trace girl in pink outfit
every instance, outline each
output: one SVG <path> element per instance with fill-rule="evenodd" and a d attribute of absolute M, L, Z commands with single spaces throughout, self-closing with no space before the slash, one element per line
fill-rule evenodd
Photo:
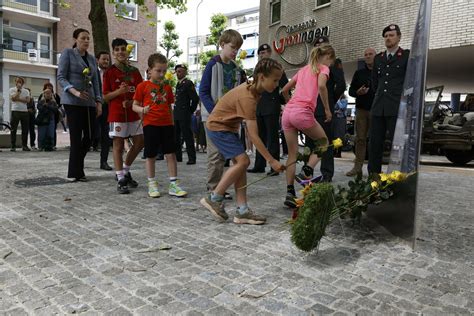
<path fill-rule="evenodd" d="M 295 171 L 295 163 L 298 151 L 298 131 L 302 132 L 308 137 L 315 140 L 327 137 L 322 127 L 316 120 L 314 116 L 318 95 L 320 94 L 324 106 L 326 118 L 325 122 L 331 121 L 332 115 L 330 111 L 328 99 L 328 93 L 326 85 L 329 75 L 329 65 L 335 61 L 335 52 L 331 45 L 323 45 L 312 49 L 308 65 L 300 69 L 292 79 L 282 90 L 282 93 L 287 100 L 289 99 L 289 91 L 296 86 L 296 88 L 291 98 L 287 103 L 283 112 L 282 119 L 282 126 L 288 146 L 288 155 L 286 175 L 287 181 L 287 196 L 284 204 L 290 207 L 296 207 L 294 200 L 296 196 L 294 187 Z M 314 165 L 320 160 L 314 153 L 310 158 L 310 164 Z"/>

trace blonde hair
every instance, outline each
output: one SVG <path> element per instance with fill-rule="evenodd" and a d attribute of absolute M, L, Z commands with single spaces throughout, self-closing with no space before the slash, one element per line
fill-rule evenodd
<path fill-rule="evenodd" d="M 318 65 L 320 62 L 322 56 L 329 55 L 330 58 L 335 59 L 335 52 L 334 48 L 330 45 L 329 44 L 325 44 L 313 48 L 310 54 L 309 63 L 311 66 L 312 70 L 315 74 L 319 74 L 320 70 Z"/>
<path fill-rule="evenodd" d="M 223 32 L 219 38 L 219 45 L 223 45 L 229 43 L 233 44 L 234 45 L 239 48 L 241 47 L 243 43 L 243 39 L 241 35 L 238 31 L 232 29 L 228 29 Z"/>

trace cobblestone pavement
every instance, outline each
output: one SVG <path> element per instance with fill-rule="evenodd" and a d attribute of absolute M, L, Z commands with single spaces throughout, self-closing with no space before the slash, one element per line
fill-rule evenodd
<path fill-rule="evenodd" d="M 281 205 L 285 188 L 283 175 L 259 182 L 249 189 L 250 204 L 257 212 L 268 216 L 268 224 L 261 226 L 239 226 L 230 222 L 219 225 L 198 203 L 204 192 L 205 156 L 199 153 L 196 166 L 179 165 L 182 184 L 191 194 L 185 199 L 171 198 L 167 194 L 156 200 L 146 196 L 144 164 L 139 158 L 132 172 L 141 185 L 129 195 L 117 195 L 112 174 L 98 169 L 99 153 L 89 153 L 86 162 L 86 172 L 91 181 L 86 183 L 72 183 L 19 188 L 13 181 L 44 176 L 66 177 L 68 151 L 60 151 L 52 153 L 22 152 L 11 153 L 4 150 L 0 156 L 0 314 L 30 314 L 47 315 L 67 313 L 125 315 L 131 314 L 144 315 L 183 314 L 187 315 L 280 314 L 288 315 L 351 314 L 472 314 L 474 309 L 473 274 L 473 191 L 474 169 L 448 169 L 441 167 L 424 167 L 420 179 L 420 213 L 421 231 L 416 252 L 405 243 L 365 217 L 361 226 L 352 226 L 350 221 L 332 225 L 318 252 L 303 254 L 290 243 L 289 227 L 285 224 L 290 212 Z M 336 182 L 348 181 L 343 174 L 352 164 L 347 160 L 338 160 Z M 163 162 L 157 162 L 157 169 L 163 191 L 166 181 Z"/>

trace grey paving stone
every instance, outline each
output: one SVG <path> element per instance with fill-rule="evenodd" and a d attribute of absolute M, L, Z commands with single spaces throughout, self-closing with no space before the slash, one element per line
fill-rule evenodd
<path fill-rule="evenodd" d="M 190 314 L 299 315 L 329 313 L 338 315 L 394 313 L 408 315 L 414 312 L 437 315 L 474 313 L 474 296 L 472 292 L 472 231 L 474 197 L 459 189 L 470 187 L 474 176 L 469 168 L 463 170 L 463 176 L 440 167 L 421 172 L 419 199 L 420 239 L 416 251 L 364 216 L 361 225 L 352 226 L 349 220 L 330 226 L 318 252 L 307 254 L 300 252 L 291 244 L 288 226 L 284 225 L 290 214 L 274 197 L 281 196 L 285 186 L 284 177 L 277 177 L 257 183 L 249 191 L 249 204 L 268 217 L 268 224 L 260 227 L 215 223 L 198 202 L 203 193 L 202 182 L 206 172 L 205 155 L 198 155 L 198 164 L 191 166 L 179 164 L 185 187 L 191 193 L 187 199 L 175 199 L 165 195 L 157 200 L 147 198 L 144 166 L 139 160 L 134 166 L 134 176 L 141 185 L 128 196 L 116 195 L 113 177 L 97 168 L 98 154 L 90 152 L 86 158 L 86 170 L 91 182 L 32 188 L 18 188 L 10 185 L 15 179 L 26 179 L 30 175 L 65 177 L 68 152 L 62 150 L 52 153 L 34 152 L 20 156 L 14 153 L 2 152 L 0 192 L 10 199 L 0 202 L 0 248 L 13 252 L 3 260 L 0 252 L 0 312 L 11 311 L 39 314 L 68 313 L 66 306 L 84 304 L 89 307 L 83 314 L 163 314 Z M 344 172 L 351 166 L 351 161 L 337 159 L 334 184 L 347 182 Z M 235 207 L 235 200 L 227 204 L 231 213 Z M 168 180 L 158 173 L 162 186 Z M 171 246 L 169 250 L 157 250 L 162 245 Z M 257 178 L 249 175 L 249 182 Z M 242 293 L 255 295 L 241 297 Z"/>

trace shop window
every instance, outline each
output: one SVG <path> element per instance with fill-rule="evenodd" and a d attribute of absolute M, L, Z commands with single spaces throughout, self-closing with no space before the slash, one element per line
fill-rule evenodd
<path fill-rule="evenodd" d="M 326 7 L 326 6 L 330 5 L 331 1 L 332 0 L 316 0 L 316 8 Z"/>
<path fill-rule="evenodd" d="M 270 15 L 271 18 L 270 23 L 271 25 L 276 23 L 280 22 L 281 18 L 281 2 L 279 1 L 273 1 L 270 5 L 271 14 Z"/>
<path fill-rule="evenodd" d="M 138 5 L 136 4 L 132 1 L 130 3 L 126 2 L 120 2 L 120 0 L 115 0 L 116 5 L 115 6 L 115 15 L 121 17 L 128 19 L 134 20 L 138 20 Z"/>

